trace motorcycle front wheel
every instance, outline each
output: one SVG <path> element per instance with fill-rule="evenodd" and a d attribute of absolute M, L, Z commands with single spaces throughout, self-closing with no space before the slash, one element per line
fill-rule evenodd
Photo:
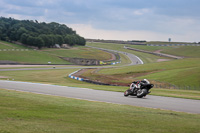
<path fill-rule="evenodd" d="M 129 91 L 127 90 L 124 92 L 124 96 L 127 97 L 129 95 Z"/>
<path fill-rule="evenodd" d="M 141 89 L 143 90 L 138 90 L 137 95 L 138 98 L 141 98 L 147 95 L 147 90 L 145 89 Z"/>

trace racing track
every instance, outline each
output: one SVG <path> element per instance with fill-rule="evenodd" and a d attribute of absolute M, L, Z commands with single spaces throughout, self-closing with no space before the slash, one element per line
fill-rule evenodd
<path fill-rule="evenodd" d="M 31 83 L 26 82 L 10 81 L 6 81 L 0 80 L 0 88 L 8 89 L 13 90 L 29 92 L 42 94 L 59 96 L 71 98 L 82 99 L 92 101 L 97 101 L 111 103 L 127 105 L 139 106 L 141 107 L 156 108 L 175 111 L 191 113 L 200 113 L 200 104 L 199 100 L 195 100 L 176 98 L 167 97 L 155 96 L 148 95 L 146 98 L 138 98 L 130 96 L 128 97 L 124 97 L 122 92 L 116 92 L 106 91 L 96 90 L 84 88 L 71 87 L 52 85 L 45 84 Z"/>
<path fill-rule="evenodd" d="M 82 88 L 73 87 L 61 86 L 43 84 L 33 83 L 11 81 L 0 80 L 0 88 L 13 90 L 29 92 L 42 94 L 49 95 L 53 95 L 67 97 L 71 98 L 82 99 L 92 101 L 98 101 L 110 103 L 129 105 L 144 107 L 152 108 L 156 108 L 168 110 L 184 112 L 191 113 L 196 113 L 200 114 L 200 101 L 198 100 L 194 100 L 177 98 L 154 96 L 149 95 L 145 98 L 140 99 L 132 96 L 126 97 L 123 96 L 123 93 L 119 92 L 114 92 L 97 90 Z M 137 57 L 131 54 L 118 51 L 114 52 L 119 52 L 124 54 L 128 56 L 132 63 L 128 65 L 135 65 L 137 61 L 139 65 L 144 63 Z M 37 70 L 56 69 L 54 68 L 25 68 L 21 69 L 0 69 L 0 71 L 7 71 L 26 70 Z M 55 68 L 57 69 L 61 69 L 80 68 L 85 68 L 87 67 L 73 66 L 71 67 L 65 67 Z M 91 68 L 96 68 L 94 67 L 88 67 Z M 107 86 L 103 86 L 101 87 L 105 87 Z"/>

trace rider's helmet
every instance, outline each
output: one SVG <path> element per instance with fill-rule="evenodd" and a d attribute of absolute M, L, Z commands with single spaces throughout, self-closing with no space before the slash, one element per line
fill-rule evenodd
<path fill-rule="evenodd" d="M 148 84 L 150 84 L 150 82 L 146 79 L 143 80 Z"/>

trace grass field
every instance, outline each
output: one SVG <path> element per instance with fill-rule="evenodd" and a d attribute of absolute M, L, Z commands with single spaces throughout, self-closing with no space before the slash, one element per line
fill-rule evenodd
<path fill-rule="evenodd" d="M 15 132 L 16 133 L 29 133 L 62 132 L 66 132 L 75 133 L 79 132 L 83 133 L 94 132 L 119 133 L 124 132 L 128 133 L 131 132 L 156 133 L 164 132 L 189 133 L 198 133 L 200 130 L 199 124 L 200 122 L 200 114 L 191 114 L 155 109 L 143 108 L 131 106 L 123 105 L 112 104 L 97 102 L 90 102 L 86 101 L 59 97 L 53 96 L 49 96 L 27 93 L 6 90 L 0 89 L 0 132 L 3 133 Z"/>
<path fill-rule="evenodd" d="M 133 51 L 125 49 L 124 48 L 124 44 L 120 44 L 104 43 L 87 43 L 87 45 L 91 46 L 98 47 L 102 48 L 115 50 L 122 51 L 126 52 L 131 53 L 141 58 L 144 63 L 150 63 L 157 62 L 158 59 L 169 59 L 167 58 L 161 57 L 150 54 L 138 52 L 137 51 Z"/>
<path fill-rule="evenodd" d="M 63 57 L 78 58 L 94 59 L 101 60 L 107 60 L 111 59 L 111 54 L 100 50 L 89 48 L 82 46 L 83 47 L 79 47 L 81 46 L 70 49 L 60 49 L 62 50 L 55 49 L 51 50 L 53 49 L 44 50 L 44 52 L 45 52 L 55 55 Z"/>
<path fill-rule="evenodd" d="M 111 75 L 115 75 L 115 76 L 119 75 L 130 76 L 135 74 L 139 74 L 138 79 L 141 79 L 145 77 L 151 80 L 158 80 L 168 82 L 173 84 L 182 85 L 180 84 L 187 85 L 200 85 L 200 79 L 199 75 L 200 67 L 200 59 L 194 59 L 188 59 L 176 60 L 168 62 L 163 62 L 147 64 L 137 66 L 133 66 L 123 67 L 112 69 L 103 69 L 100 71 L 97 72 L 101 74 Z"/>
<path fill-rule="evenodd" d="M 200 129 L 199 125 L 200 121 L 200 114 L 191 114 L 155 109 L 143 108 L 131 106 L 112 104 L 97 102 L 92 102 L 81 100 L 53 96 L 49 96 L 5 90 L 2 88 L 0 91 L 0 133 L 7 133 L 11 132 L 22 133 L 27 133 L 35 132 L 39 133 L 50 132 L 68 132 L 73 133 L 82 132 L 112 132 L 117 133 L 126 132 L 159 133 L 161 132 L 166 133 L 170 132 L 183 133 L 199 133 Z M 90 45 L 123 51 L 132 53 L 140 57 L 145 63 L 144 65 L 130 66 L 99 70 L 96 74 L 98 75 L 88 75 L 91 77 L 97 77 L 104 78 L 104 76 L 110 76 L 117 77 L 116 82 L 122 82 L 123 77 L 127 77 L 125 82 L 129 83 L 134 79 L 141 79 L 146 78 L 152 81 L 167 82 L 175 84 L 195 85 L 200 83 L 200 61 L 198 52 L 190 53 L 194 47 L 188 48 L 167 48 L 163 50 L 168 52 L 175 53 L 176 49 L 180 54 L 191 58 L 180 60 L 173 60 L 169 62 L 157 62 L 161 57 L 123 49 L 124 45 L 108 44 L 88 44 Z M 77 69 L 50 70 L 17 71 L 10 71 L 0 72 L 1 79 L 31 82 L 69 86 L 121 92 L 125 91 L 129 87 L 113 86 L 108 86 L 96 85 L 83 82 L 68 78 L 69 74 L 77 70 Z M 19 57 L 26 62 L 28 58 L 32 60 L 29 62 L 56 60 L 60 62 L 56 59 L 51 59 L 56 55 L 67 56 L 82 53 L 79 55 L 90 58 L 90 52 L 97 53 L 97 52 L 80 47 L 78 51 L 75 50 L 68 53 L 64 50 L 59 51 L 55 50 L 51 51 L 39 51 L 28 51 L 28 53 L 19 52 L 6 54 L 11 55 L 7 57 L 3 50 L 0 53 L 0 61 L 2 56 L 10 60 Z M 177 90 L 171 89 L 153 88 L 151 94 L 154 95 L 187 98 L 200 100 L 200 91 L 188 90 Z M 128 61 L 126 57 L 122 56 L 122 64 L 126 64 Z M 12 46 L 0 44 L 3 48 Z M 37 60 L 33 59 L 37 57 Z"/>
<path fill-rule="evenodd" d="M 112 58 L 111 54 L 106 52 L 95 49 L 84 47 L 78 46 L 80 47 L 76 47 L 69 49 L 57 49 L 47 48 L 43 50 L 35 50 L 27 48 L 27 47 L 11 43 L 0 41 L 0 60 L 5 61 L 12 61 L 25 64 L 48 64 L 48 62 L 51 62 L 51 64 L 73 64 L 58 57 L 62 57 L 81 58 L 93 59 L 102 60 L 108 60 Z M 28 51 L 23 50 L 23 51 L 20 49 L 28 49 Z"/>
<path fill-rule="evenodd" d="M 186 42 L 175 42 L 161 41 L 148 41 L 150 42 L 145 42 L 145 44 L 194 44 L 196 43 Z"/>
<path fill-rule="evenodd" d="M 68 62 L 64 60 L 63 60 L 58 57 L 44 53 L 45 52 L 31 50 L 29 51 L 1 51 L 0 54 L 0 60 L 2 60 L 15 61 L 20 63 L 37 64 L 48 64 L 48 62 L 51 62 L 53 64 L 72 64 Z"/>
<path fill-rule="evenodd" d="M 156 62 L 152 60 L 149 59 L 149 57 L 153 58 L 154 60 L 159 58 L 158 55 L 155 59 L 153 56 L 139 52 L 141 53 L 137 55 L 142 59 L 146 57 L 146 61 L 144 61 L 148 64 L 133 66 L 116 68 L 114 69 L 103 69 L 89 76 L 91 78 L 99 80 L 103 79 L 108 81 L 109 79 L 106 77 L 110 77 L 111 82 L 116 82 L 120 81 L 121 82 L 128 83 L 134 80 L 140 80 L 146 78 L 154 82 L 161 82 L 178 86 L 195 86 L 199 87 L 200 85 L 200 52 L 200 47 L 196 46 L 167 47 L 154 47 L 146 46 L 130 45 L 130 47 L 151 51 L 164 50 L 162 51 L 169 54 L 173 54 L 181 56 L 190 57 L 180 60 L 173 60 L 166 62 Z M 121 49 L 123 50 L 124 45 L 116 44 L 103 44 L 99 43 L 93 44 L 94 43 L 90 43 L 88 44 L 93 46 L 93 45 L 97 47 L 105 47 L 110 49 L 116 45 L 114 48 L 118 50 Z M 88 76 L 87 72 L 84 76 L 84 73 L 83 76 L 88 77 Z M 130 50 L 126 52 L 133 52 Z M 138 52 L 134 52 L 135 55 Z"/>
<path fill-rule="evenodd" d="M 0 49 L 31 49 L 29 48 L 24 46 L 11 43 L 10 42 L 0 41 Z"/>
<path fill-rule="evenodd" d="M 167 53 L 174 55 L 183 56 L 191 58 L 200 58 L 200 46 L 181 46 L 183 47 L 179 47 L 171 49 L 167 49 L 162 52 Z"/>
<path fill-rule="evenodd" d="M 199 125 L 200 121 L 200 114 L 190 114 L 170 111 L 155 109 L 143 108 L 131 106 L 86 101 L 53 96 L 48 96 L 29 93 L 26 93 L 0 89 L 0 133 L 7 133 L 11 132 L 22 133 L 32 133 L 57 132 L 67 132 L 73 133 L 82 132 L 80 133 L 96 132 L 118 133 L 125 132 L 159 133 L 161 132 L 166 133 L 170 132 L 183 133 L 199 133 L 200 129 Z M 179 60 L 175 60 L 168 62 L 161 62 L 157 63 L 153 56 L 150 56 L 145 65 L 131 66 L 108 69 L 103 69 L 97 72 L 98 74 L 109 75 L 122 78 L 122 75 L 129 76 L 136 73 L 139 74 L 137 78 L 143 78 L 149 75 L 148 79 L 155 80 L 154 78 L 162 79 L 160 81 L 166 81 L 171 80 L 183 82 L 195 83 L 199 82 L 199 58 L 195 58 Z M 10 71 L 0 72 L 0 76 L 5 77 L 3 79 L 51 84 L 87 88 L 110 91 L 116 91 L 121 92 L 125 91 L 128 87 L 114 86 L 108 86 L 96 85 L 83 82 L 68 78 L 69 74 L 77 70 L 78 69 L 67 69 L 59 70 L 53 69 L 55 70 L 44 70 L 22 71 Z M 151 94 L 153 95 L 177 97 L 193 99 L 197 99 L 200 100 L 200 91 L 164 89 L 158 88 L 153 88 Z M 122 57 L 125 64 L 128 61 L 126 57 Z M 184 81 L 176 79 L 176 78 L 186 77 Z M 137 54 L 145 57 L 146 55 L 139 53 Z"/>
<path fill-rule="evenodd" d="M 153 52 L 160 50 L 162 50 L 159 52 L 163 53 L 170 54 L 178 56 L 183 56 L 189 58 L 200 58 L 200 46 L 171 46 L 167 47 L 159 46 L 147 46 L 141 45 L 143 46 L 135 45 L 128 45 L 126 46 L 131 47 L 133 48 L 145 50 Z"/>

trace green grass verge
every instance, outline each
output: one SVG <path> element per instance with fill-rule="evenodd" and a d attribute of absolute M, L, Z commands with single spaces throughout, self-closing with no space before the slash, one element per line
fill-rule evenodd
<path fill-rule="evenodd" d="M 116 76 L 121 77 L 130 76 L 129 80 L 133 80 L 137 79 L 140 80 L 146 78 L 154 81 L 163 82 L 169 84 L 173 84 L 182 88 L 182 86 L 194 86 L 194 88 L 199 87 L 200 85 L 200 74 L 199 76 L 200 70 L 200 47 L 196 46 L 187 46 L 165 47 L 156 47 L 146 46 L 132 45 L 128 45 L 128 46 L 136 48 L 150 51 L 163 50 L 162 52 L 166 53 L 171 54 L 188 57 L 192 57 L 186 59 L 169 61 L 167 62 L 159 62 L 155 63 L 158 58 L 160 58 L 160 57 L 147 54 L 139 52 L 133 52 L 129 50 L 125 52 L 131 52 L 136 55 L 140 57 L 144 62 L 149 64 L 147 64 L 134 66 L 124 67 L 112 69 L 102 69 L 100 72 L 99 70 L 97 75 L 90 75 L 93 76 L 98 76 L 99 78 L 98 74 L 112 75 L 118 77 Z M 88 43 L 88 45 L 99 47 L 124 51 L 123 47 L 124 45 L 123 44 L 95 43 Z M 135 75 L 142 75 L 140 76 L 133 76 Z M 131 78 L 131 74 L 133 78 Z"/>
<path fill-rule="evenodd" d="M 53 64 L 72 64 L 68 62 L 64 60 L 63 60 L 56 56 L 50 55 L 46 53 L 40 51 L 36 51 L 30 50 L 28 51 L 1 51 L 0 54 L 0 60 L 14 61 L 22 63 L 37 64 L 48 64 L 48 62 L 51 62 Z"/>
<path fill-rule="evenodd" d="M 7 49 L 13 49 L 13 47 L 11 46 L 5 45 L 1 43 L 3 42 L 0 42 L 0 50 Z"/>
<path fill-rule="evenodd" d="M 59 56 L 63 57 L 78 58 L 96 59 L 99 60 L 109 60 L 111 58 L 111 54 L 100 50 L 99 50 L 85 47 L 81 46 L 83 47 L 77 47 L 70 49 L 48 49 L 43 52 L 45 52 Z"/>
<path fill-rule="evenodd" d="M 53 96 L 47 96 L 6 90 L 0 89 L 0 132 L 5 133 L 13 132 L 18 133 L 29 133 L 62 132 L 66 132 L 75 133 L 79 132 L 83 133 L 94 132 L 105 132 L 109 133 L 113 132 L 116 133 L 127 132 L 125 133 L 133 132 L 154 133 L 167 132 L 186 133 L 190 132 L 194 133 L 198 133 L 200 130 L 199 124 L 200 122 L 200 114 L 191 114 L 169 111 L 154 109 L 145 108 L 123 105 L 112 104 L 97 102 L 90 102 L 86 101 L 59 97 Z"/>
<path fill-rule="evenodd" d="M 166 53 L 179 56 L 183 56 L 191 58 L 200 58 L 200 46 L 184 46 L 180 47 L 176 47 L 171 49 L 167 49 L 162 52 L 165 53 Z"/>
<path fill-rule="evenodd" d="M 155 88 L 154 88 L 152 89 L 151 90 L 151 95 L 162 96 L 171 97 L 182 98 L 189 99 L 193 99 L 200 100 L 200 91 L 188 90 L 172 89 Z"/>
<path fill-rule="evenodd" d="M 161 41 L 151 41 L 147 42 L 144 43 L 148 44 L 194 44 L 196 43 L 186 42 L 175 42 Z"/>
<path fill-rule="evenodd" d="M 107 68 L 109 69 L 103 69 L 100 71 L 98 71 L 98 73 L 108 75 L 117 75 L 115 76 L 125 75 L 129 76 L 139 74 L 143 76 L 139 76 L 135 79 L 142 79 L 146 78 L 150 80 L 153 80 L 162 82 L 166 82 L 179 86 L 183 85 L 192 86 L 199 86 L 200 84 L 200 74 L 199 76 L 200 68 L 200 59 L 198 58 L 191 58 L 193 59 L 188 59 L 176 60 L 168 62 L 151 63 L 147 64 L 134 66 L 122 67 L 117 68 L 113 69 Z M 143 73 L 149 73 L 144 75 L 143 74 Z"/>
<path fill-rule="evenodd" d="M 1 41 L 0 42 L 0 49 L 31 49 L 25 46 L 14 44 L 9 42 Z"/>
<path fill-rule="evenodd" d="M 5 61 L 14 61 L 19 63 L 32 64 L 48 64 L 48 62 L 51 62 L 53 64 L 73 64 L 58 57 L 82 58 L 92 59 L 101 60 L 107 60 L 111 59 L 112 55 L 109 53 L 99 50 L 81 46 L 77 47 L 77 46 L 73 48 L 69 49 L 51 49 L 53 48 L 48 49 L 48 48 L 41 50 L 35 50 L 29 49 L 28 51 L 20 50 L 23 49 L 27 49 L 26 47 L 19 45 L 11 43 L 0 41 L 0 50 L 1 48 L 0 55 L 0 60 Z M 5 49 L 10 49 L 8 50 L 3 50 Z"/>
<path fill-rule="evenodd" d="M 128 47 L 137 48 L 135 49 L 140 49 L 153 52 L 159 50 L 160 50 L 161 53 L 164 53 L 178 56 L 182 56 L 192 58 L 200 58 L 200 46 L 171 46 L 167 47 L 161 46 L 148 46 L 140 45 L 142 46 L 138 45 L 127 45 Z"/>
<path fill-rule="evenodd" d="M 153 46 L 139 45 L 126 45 L 126 46 L 138 49 L 149 51 L 153 52 L 159 50 L 172 49 L 172 47 L 168 47 L 158 46 Z"/>

